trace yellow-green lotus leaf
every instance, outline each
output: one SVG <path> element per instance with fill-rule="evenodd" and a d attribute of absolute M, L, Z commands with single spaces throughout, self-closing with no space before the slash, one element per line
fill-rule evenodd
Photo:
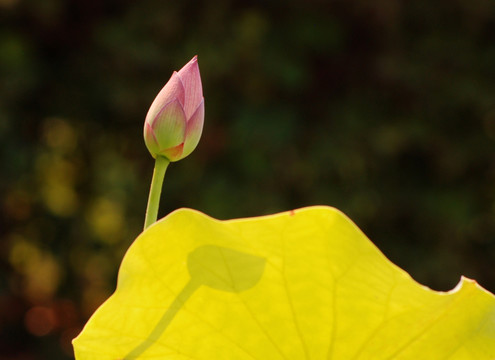
<path fill-rule="evenodd" d="M 463 278 L 457 287 L 449 292 L 437 292 L 417 283 L 406 273 L 388 260 L 347 217 L 337 210 L 326 207 L 311 207 L 266 217 L 220 221 L 193 210 L 183 209 L 174 212 L 148 229 L 132 244 L 121 265 L 116 292 L 96 311 L 74 343 L 76 360 L 158 359 L 171 360 L 328 360 L 383 360 L 387 359 L 430 360 L 495 360 L 495 297 L 472 280 Z"/>

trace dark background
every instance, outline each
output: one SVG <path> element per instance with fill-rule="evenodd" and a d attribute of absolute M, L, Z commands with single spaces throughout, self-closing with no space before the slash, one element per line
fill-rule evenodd
<path fill-rule="evenodd" d="M 476 279 L 486 288 L 495 292 L 495 2 L 491 0 L 360 0 L 200 1 L 0 0 L 0 359 L 71 359 L 71 341 L 98 305 L 113 292 L 119 261 L 142 227 L 153 162 L 143 143 L 142 129 L 147 108 L 172 73 L 198 54 L 206 105 L 205 129 L 198 148 L 186 159 L 170 166 L 165 180 L 160 217 L 179 207 L 191 207 L 221 219 L 261 215 L 317 204 L 333 205 L 347 213 L 390 259 L 408 271 L 417 280 L 439 291 L 453 288 L 462 274 Z"/>

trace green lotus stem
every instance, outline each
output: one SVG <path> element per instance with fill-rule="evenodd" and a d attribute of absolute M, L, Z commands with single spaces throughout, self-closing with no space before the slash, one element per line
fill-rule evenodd
<path fill-rule="evenodd" d="M 162 156 L 157 156 L 153 173 L 148 201 L 145 218 L 144 229 L 146 229 L 155 222 L 156 222 L 157 218 L 160 199 L 161 191 L 166 170 L 170 162 L 168 159 Z"/>

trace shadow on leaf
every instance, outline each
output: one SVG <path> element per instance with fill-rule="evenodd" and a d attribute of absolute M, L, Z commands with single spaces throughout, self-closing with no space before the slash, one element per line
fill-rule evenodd
<path fill-rule="evenodd" d="M 238 293 L 249 289 L 255 286 L 260 280 L 265 268 L 265 259 L 257 256 L 222 247 L 210 245 L 206 245 L 197 248 L 188 255 L 187 262 L 190 279 L 168 308 L 148 337 L 125 356 L 123 360 L 132 360 L 136 359 L 160 338 L 179 311 L 193 294 L 203 285 L 216 290 L 234 293 Z"/>

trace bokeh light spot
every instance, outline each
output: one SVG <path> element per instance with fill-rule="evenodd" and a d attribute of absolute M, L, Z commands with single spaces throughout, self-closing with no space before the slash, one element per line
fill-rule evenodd
<path fill-rule="evenodd" d="M 49 334 L 56 326 L 56 317 L 54 312 L 51 308 L 40 306 L 35 306 L 28 310 L 25 316 L 25 325 L 27 330 L 32 334 L 36 336 L 44 336 Z"/>
<path fill-rule="evenodd" d="M 115 243 L 120 241 L 122 236 L 122 231 L 124 224 L 124 217 L 122 205 L 112 200 L 105 198 L 98 198 L 91 207 L 88 213 L 87 218 L 91 228 L 102 242 L 107 243 Z"/>
<path fill-rule="evenodd" d="M 33 243 L 23 238 L 19 235 L 12 235 L 11 238 L 12 245 L 10 250 L 9 259 L 11 264 L 23 277 L 22 290 L 27 298 L 36 302 L 49 300 L 57 290 L 60 282 L 61 274 L 60 266 L 51 254 L 41 250 Z"/>
<path fill-rule="evenodd" d="M 77 133 L 70 124 L 66 121 L 62 119 L 58 118 L 49 118 L 44 122 L 43 135 L 43 139 L 45 144 L 50 147 L 59 151 L 67 153 L 72 151 L 76 148 L 77 144 Z"/>
<path fill-rule="evenodd" d="M 44 203 L 48 210 L 54 214 L 63 217 L 68 217 L 73 215 L 77 209 L 78 201 L 77 195 L 73 189 L 64 185 L 58 184 L 48 184 L 42 188 L 41 193 Z"/>

